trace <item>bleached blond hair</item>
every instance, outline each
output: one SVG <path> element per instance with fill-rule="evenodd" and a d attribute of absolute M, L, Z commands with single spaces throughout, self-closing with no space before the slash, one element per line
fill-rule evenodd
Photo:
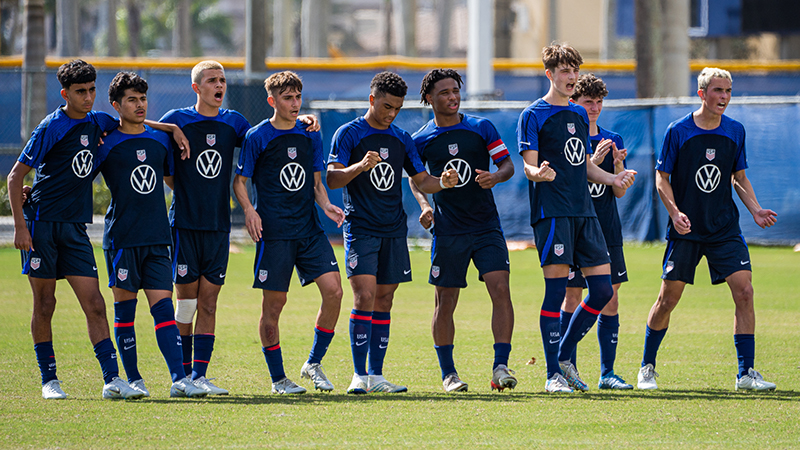
<path fill-rule="evenodd" d="M 719 78 L 728 80 L 732 82 L 732 78 L 730 72 L 726 70 L 718 68 L 711 67 L 707 67 L 702 70 L 697 79 L 698 83 L 698 90 L 706 91 L 710 83 L 713 78 Z"/>
<path fill-rule="evenodd" d="M 202 80 L 204 70 L 211 69 L 224 70 L 224 68 L 219 62 L 211 60 L 206 60 L 200 62 L 194 66 L 191 72 L 191 76 L 192 82 L 196 84 L 200 84 Z"/>

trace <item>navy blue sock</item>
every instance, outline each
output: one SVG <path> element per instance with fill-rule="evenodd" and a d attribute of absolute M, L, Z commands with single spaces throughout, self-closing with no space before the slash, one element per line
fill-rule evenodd
<path fill-rule="evenodd" d="M 451 373 L 457 372 L 455 368 L 453 357 L 453 353 L 454 345 L 450 345 L 438 346 L 434 346 L 435 350 L 436 350 L 442 374 L 442 380 L 447 375 Z"/>
<path fill-rule="evenodd" d="M 264 353 L 266 362 L 269 370 L 272 382 L 274 383 L 279 381 L 286 377 L 284 370 L 282 355 L 280 344 L 276 343 L 275 345 L 268 347 L 262 347 L 262 352 Z"/>
<path fill-rule="evenodd" d="M 734 334 L 734 341 L 737 353 L 739 368 L 738 378 L 748 374 L 749 369 L 753 367 L 755 354 L 755 345 L 754 334 Z"/>
<path fill-rule="evenodd" d="M 137 304 L 137 299 L 135 299 L 114 303 L 114 330 L 118 351 L 129 382 L 141 379 L 143 379 L 138 370 L 138 361 L 136 345 L 136 337 L 134 323 Z"/>
<path fill-rule="evenodd" d="M 350 316 L 349 327 L 352 355 L 355 373 L 362 376 L 367 376 L 366 363 L 367 357 L 370 345 L 369 346 L 372 324 L 372 312 L 369 312 L 353 309 Z"/>
<path fill-rule="evenodd" d="M 382 375 L 382 369 L 388 345 L 390 332 L 390 313 L 374 311 L 372 315 L 371 331 L 371 335 L 369 347 L 369 369 L 368 373 L 371 375 Z"/>
<path fill-rule="evenodd" d="M 315 336 L 313 345 L 308 360 L 308 364 L 319 364 L 324 357 L 334 336 L 334 330 L 329 330 L 316 326 L 314 330 Z"/>
<path fill-rule="evenodd" d="M 181 335 L 182 349 L 182 358 L 185 376 L 191 376 L 192 374 L 193 346 L 193 335 L 189 334 L 190 335 Z"/>
<path fill-rule="evenodd" d="M 646 326 L 645 340 L 644 347 L 643 357 L 641 365 L 642 367 L 648 364 L 652 364 L 655 368 L 656 362 L 656 355 L 663 339 L 667 331 L 667 328 L 660 330 L 653 330 L 648 326 Z"/>
<path fill-rule="evenodd" d="M 574 312 L 569 312 L 562 310 L 560 312 L 560 330 L 561 336 L 565 336 L 570 322 Z M 576 366 L 576 361 L 577 347 L 576 348 L 571 355 L 570 361 Z"/>
<path fill-rule="evenodd" d="M 616 356 L 619 326 L 619 315 L 610 316 L 601 314 L 598 318 L 597 325 L 597 334 L 599 345 L 601 365 L 601 376 L 605 376 L 614 371 L 614 364 Z"/>
<path fill-rule="evenodd" d="M 103 375 L 104 383 L 109 383 L 115 378 L 119 376 L 119 370 L 114 346 L 110 338 L 107 338 L 97 343 L 94 347 L 95 355 L 100 364 Z"/>
<path fill-rule="evenodd" d="M 558 351 L 561 338 L 560 329 L 560 308 L 566 293 L 567 277 L 561 278 L 545 278 L 545 294 L 540 315 L 540 328 L 543 344 L 547 370 L 547 375 L 548 379 L 557 373 L 561 373 L 558 362 Z"/>
<path fill-rule="evenodd" d="M 34 348 L 38 365 L 40 369 L 41 377 L 43 385 L 52 380 L 57 379 L 56 370 L 56 363 L 52 341 L 43 342 L 34 344 Z"/>
<path fill-rule="evenodd" d="M 186 377 L 182 362 L 182 351 L 181 340 L 174 316 L 174 309 L 171 298 L 164 298 L 151 307 L 150 312 L 154 320 L 155 331 L 157 343 L 160 350 L 165 359 L 173 382 Z"/>
<path fill-rule="evenodd" d="M 194 350 L 193 369 L 191 375 L 193 381 L 201 377 L 205 377 L 210 360 L 212 355 L 215 338 L 215 334 L 199 334 L 194 336 Z"/>
<path fill-rule="evenodd" d="M 494 351 L 494 355 L 493 370 L 499 365 L 504 365 L 508 366 L 508 361 L 511 349 L 511 343 L 495 343 L 493 346 Z"/>
<path fill-rule="evenodd" d="M 575 311 L 569 325 L 566 335 L 562 336 L 561 344 L 559 350 L 558 361 L 566 361 L 570 359 L 577 346 L 578 342 L 582 339 L 595 323 L 600 312 L 612 298 L 613 292 L 610 275 L 594 275 L 585 277 L 588 288 L 588 294 Z"/>

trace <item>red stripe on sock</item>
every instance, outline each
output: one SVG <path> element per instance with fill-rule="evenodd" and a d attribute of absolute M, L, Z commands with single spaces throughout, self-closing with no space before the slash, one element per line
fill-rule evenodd
<path fill-rule="evenodd" d="M 541 310 L 540 315 L 545 317 L 556 318 L 560 318 L 560 312 L 553 312 L 549 311 Z"/>
<path fill-rule="evenodd" d="M 173 325 L 176 325 L 176 321 L 174 320 L 166 322 L 165 322 L 158 324 L 155 325 L 155 330 L 157 330 L 161 328 Z"/>
<path fill-rule="evenodd" d="M 334 331 L 333 329 L 329 330 L 321 327 L 320 326 L 316 326 L 315 328 L 323 332 L 328 333 L 334 333 Z"/>
<path fill-rule="evenodd" d="M 267 351 L 272 351 L 280 349 L 280 345 L 278 344 L 275 345 L 271 347 L 267 347 Z"/>
<path fill-rule="evenodd" d="M 122 323 L 114 322 L 114 327 L 132 327 L 134 326 L 134 322 L 126 323 Z"/>
<path fill-rule="evenodd" d="M 197 360 L 193 360 L 194 363 L 203 363 L 208 364 L 209 362 L 210 361 Z"/>
<path fill-rule="evenodd" d="M 381 325 L 388 325 L 390 324 L 390 320 L 377 320 L 373 319 L 372 322 L 372 324 Z"/>
<path fill-rule="evenodd" d="M 583 300 L 580 305 L 584 310 L 589 312 L 593 314 L 594 315 L 599 315 L 600 313 L 601 312 L 590 307 L 589 308 Z"/>
<path fill-rule="evenodd" d="M 371 321 L 372 317 L 370 316 L 359 315 L 353 314 L 351 312 L 350 319 L 356 320 Z"/>

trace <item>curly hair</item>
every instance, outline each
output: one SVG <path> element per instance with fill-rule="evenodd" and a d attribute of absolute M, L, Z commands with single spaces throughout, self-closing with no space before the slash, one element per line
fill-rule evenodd
<path fill-rule="evenodd" d="M 279 95 L 288 90 L 294 90 L 301 94 L 303 86 L 301 78 L 294 72 L 290 71 L 283 71 L 271 75 L 265 80 L 264 85 L 268 95 L 274 98 Z"/>
<path fill-rule="evenodd" d="M 80 59 L 76 59 L 63 64 L 59 68 L 56 75 L 63 89 L 67 89 L 74 84 L 80 84 L 92 82 L 96 80 L 96 70 L 92 65 Z"/>
<path fill-rule="evenodd" d="M 118 73 L 111 82 L 108 89 L 109 102 L 113 104 L 115 102 L 119 103 L 124 96 L 126 90 L 131 89 L 138 93 L 146 94 L 148 89 L 148 84 L 144 79 L 135 73 L 122 71 Z"/>
<path fill-rule="evenodd" d="M 426 95 L 431 94 L 435 84 L 439 81 L 450 78 L 456 81 L 460 90 L 462 83 L 462 79 L 456 70 L 450 69 L 433 69 L 424 76 L 420 88 L 421 102 L 424 106 L 429 104 L 426 99 Z"/>
<path fill-rule="evenodd" d="M 608 95 L 607 87 L 601 78 L 597 77 L 592 73 L 588 73 L 580 76 L 575 86 L 575 91 L 571 98 L 572 100 L 576 100 L 582 96 L 590 98 L 598 98 L 602 99 Z"/>
<path fill-rule="evenodd" d="M 398 97 L 404 97 L 407 93 L 407 86 L 403 79 L 398 74 L 391 72 L 385 71 L 375 75 L 370 84 L 370 91 L 372 95 L 381 96 L 388 94 Z"/>
<path fill-rule="evenodd" d="M 560 65 L 564 64 L 578 69 L 583 62 L 580 52 L 568 45 L 554 43 L 549 46 L 543 48 L 542 53 L 542 59 L 545 69 L 552 71 Z"/>

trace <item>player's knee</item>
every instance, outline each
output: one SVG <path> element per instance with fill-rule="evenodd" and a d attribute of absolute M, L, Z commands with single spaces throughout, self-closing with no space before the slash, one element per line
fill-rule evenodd
<path fill-rule="evenodd" d="M 731 291 L 732 293 L 734 301 L 737 306 L 753 304 L 754 290 L 752 284 L 748 283 Z"/>
<path fill-rule="evenodd" d="M 582 289 L 567 289 L 562 306 L 562 310 L 569 312 L 573 312 L 577 308 L 580 303 L 582 299 Z"/>
<path fill-rule="evenodd" d="M 655 307 L 657 311 L 662 312 L 670 312 L 675 309 L 680 299 L 680 296 L 666 294 L 662 293 L 657 300 Z"/>
<path fill-rule="evenodd" d="M 34 304 L 33 314 L 38 317 L 43 318 L 49 319 L 54 315 L 56 304 L 56 300 L 55 296 L 49 296 L 38 299 Z"/>
<path fill-rule="evenodd" d="M 197 298 L 193 299 L 178 299 L 176 304 L 175 315 L 176 322 L 186 324 L 191 324 L 193 320 L 195 312 L 197 311 Z"/>
<path fill-rule="evenodd" d="M 106 308 L 104 300 L 98 291 L 97 295 L 93 296 L 91 300 L 85 303 L 84 310 L 88 321 L 100 320 L 107 320 L 106 315 Z"/>

